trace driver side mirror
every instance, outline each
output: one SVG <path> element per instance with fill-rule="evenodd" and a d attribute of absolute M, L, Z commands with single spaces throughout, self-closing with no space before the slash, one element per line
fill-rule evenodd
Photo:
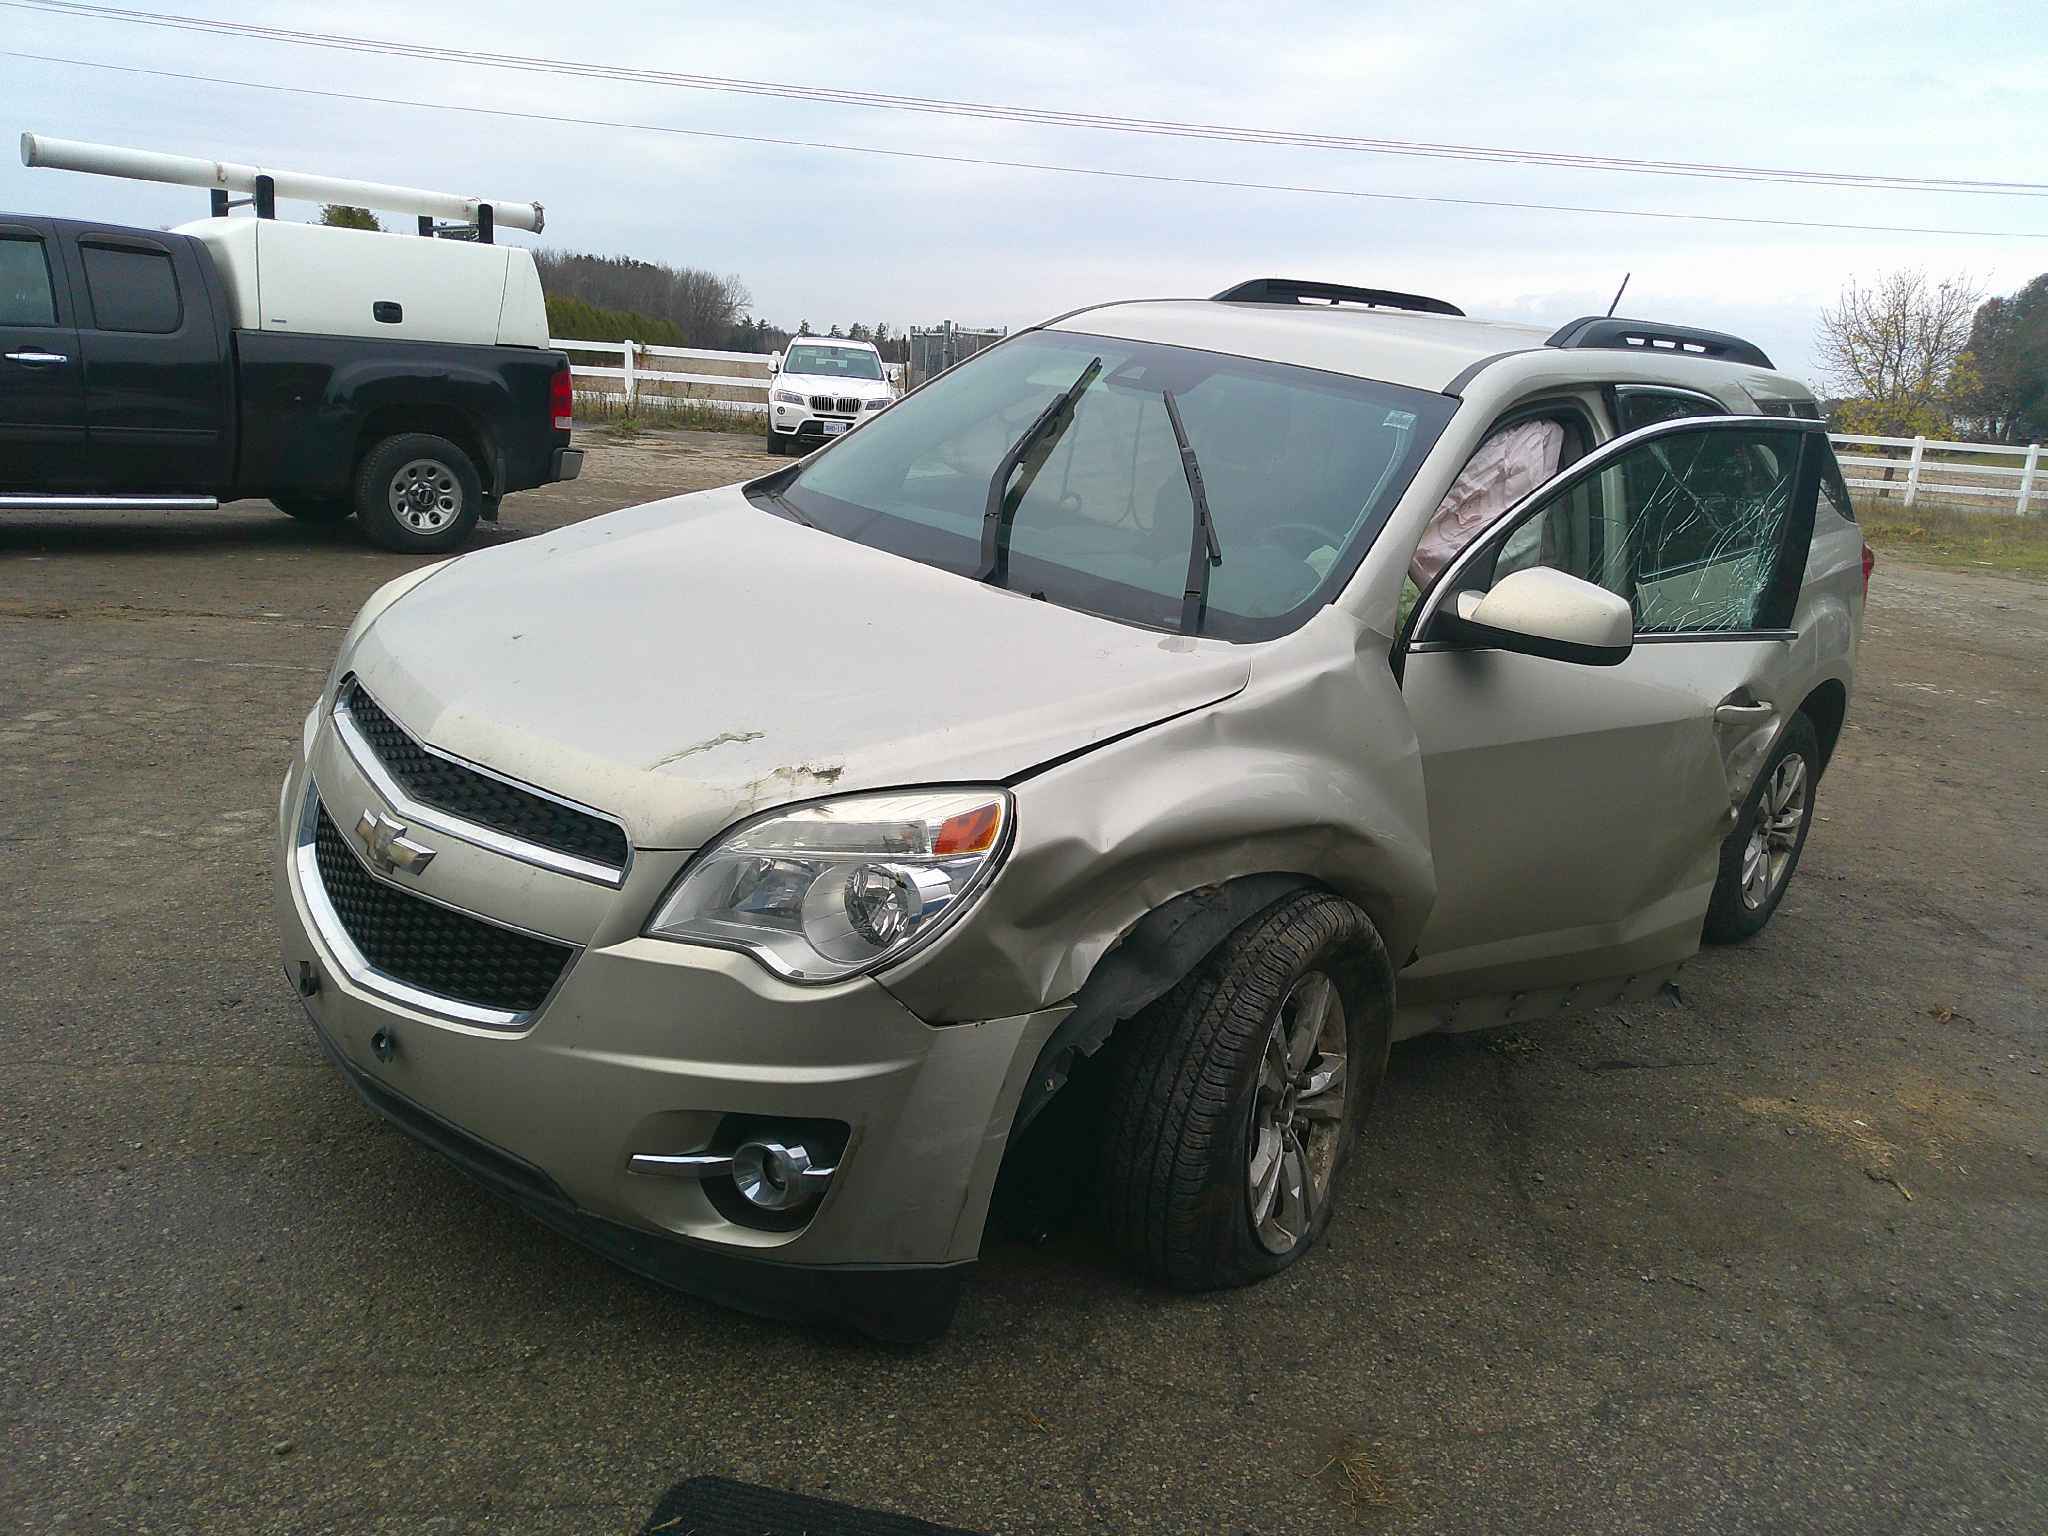
<path fill-rule="evenodd" d="M 1514 652 L 1587 665 L 1613 666 L 1627 659 L 1632 649 L 1634 626 L 1632 607 L 1626 599 L 1592 583 L 1551 568 L 1537 566 L 1501 577 L 1488 592 L 1457 592 L 1453 608 L 1455 637 Z"/>

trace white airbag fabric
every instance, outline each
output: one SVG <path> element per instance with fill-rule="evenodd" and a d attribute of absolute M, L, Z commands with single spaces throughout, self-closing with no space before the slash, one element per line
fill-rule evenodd
<path fill-rule="evenodd" d="M 1484 440 L 1435 511 L 1411 560 L 1410 573 L 1417 587 L 1423 590 L 1454 557 L 1510 507 L 1557 474 L 1565 431 L 1557 421 L 1533 420 L 1512 425 Z"/>

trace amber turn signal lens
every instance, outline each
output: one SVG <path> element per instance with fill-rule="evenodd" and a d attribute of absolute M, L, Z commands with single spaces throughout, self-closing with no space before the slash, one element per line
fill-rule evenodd
<path fill-rule="evenodd" d="M 1000 827 L 1002 807 L 999 802 L 992 802 L 947 818 L 940 826 L 933 848 L 934 855 L 957 855 L 985 852 L 993 847 Z"/>

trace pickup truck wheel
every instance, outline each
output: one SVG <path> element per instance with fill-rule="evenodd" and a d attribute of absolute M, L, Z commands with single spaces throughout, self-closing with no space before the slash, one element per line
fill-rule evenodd
<path fill-rule="evenodd" d="M 369 539 L 385 548 L 404 553 L 439 553 L 457 547 L 469 534 L 481 514 L 483 494 L 479 475 L 467 455 L 449 440 L 424 433 L 407 433 L 382 440 L 365 456 L 357 471 L 354 501 L 357 514 Z"/>
<path fill-rule="evenodd" d="M 1815 773 L 1819 765 L 1818 737 L 1809 717 L 1802 712 L 1794 715 L 1768 758 L 1723 845 L 1718 876 L 1704 925 L 1703 939 L 1718 944 L 1741 942 L 1767 926 L 1797 867 L 1813 817 Z"/>
<path fill-rule="evenodd" d="M 1102 1213 L 1110 1239 L 1150 1278 L 1180 1290 L 1204 1290 L 1249 1284 L 1288 1267 L 1311 1248 L 1329 1223 L 1336 1187 L 1385 1070 L 1392 1017 L 1391 967 L 1371 919 L 1353 904 L 1325 891 L 1305 890 L 1284 898 L 1234 932 L 1185 980 L 1112 1037 L 1111 1101 L 1103 1150 Z"/>
<path fill-rule="evenodd" d="M 355 506 L 349 500 L 273 500 L 273 504 L 278 510 L 299 521 L 317 525 L 337 525 L 355 513 Z"/>

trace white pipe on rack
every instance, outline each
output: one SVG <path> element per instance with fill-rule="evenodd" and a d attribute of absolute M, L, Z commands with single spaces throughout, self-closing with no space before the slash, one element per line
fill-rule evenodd
<path fill-rule="evenodd" d="M 258 176 L 270 176 L 276 197 L 342 204 L 476 224 L 482 204 L 490 205 L 496 227 L 541 232 L 545 213 L 540 203 L 495 200 L 178 155 L 57 138 L 24 132 L 19 142 L 23 166 L 61 169 L 137 180 L 254 194 Z"/>

